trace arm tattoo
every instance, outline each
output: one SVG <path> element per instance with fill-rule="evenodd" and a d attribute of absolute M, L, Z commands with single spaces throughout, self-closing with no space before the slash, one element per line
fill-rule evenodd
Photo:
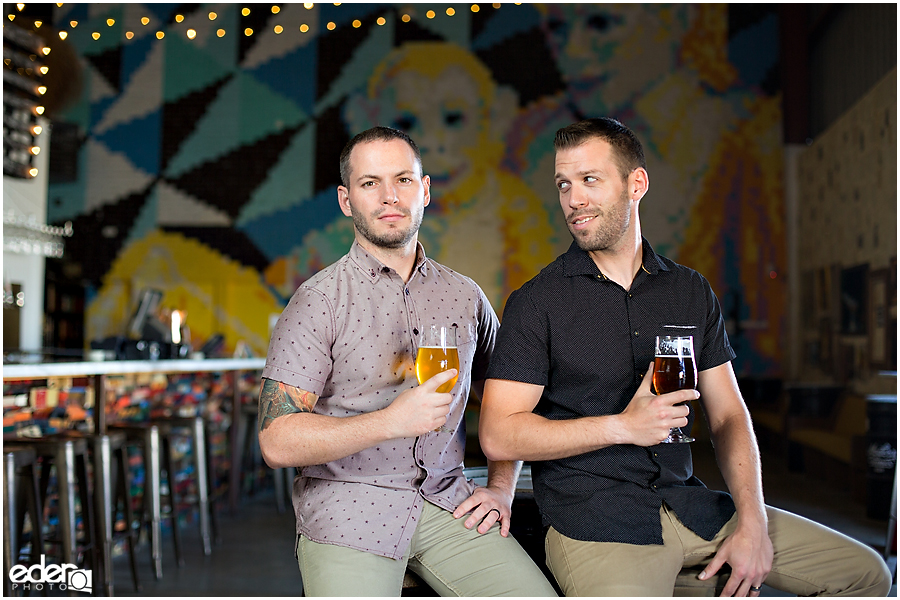
<path fill-rule="evenodd" d="M 318 399 L 317 395 L 283 383 L 264 378 L 259 401 L 258 423 L 260 431 L 266 429 L 274 419 L 287 414 L 306 412 L 312 412 Z"/>

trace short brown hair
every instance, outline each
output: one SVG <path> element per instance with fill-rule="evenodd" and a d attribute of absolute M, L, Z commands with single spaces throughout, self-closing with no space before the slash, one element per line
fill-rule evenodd
<path fill-rule="evenodd" d="M 350 156 L 354 147 L 360 144 L 378 141 L 389 141 L 397 139 L 401 140 L 407 143 L 413 151 L 419 166 L 420 176 L 423 172 L 421 154 L 419 149 L 414 141 L 405 133 L 397 129 L 381 126 L 377 126 L 356 134 L 344 147 L 340 155 L 340 174 L 342 185 L 348 187 L 350 172 Z"/>
<path fill-rule="evenodd" d="M 555 135 L 554 146 L 556 151 L 574 148 L 594 138 L 600 138 L 611 145 L 623 178 L 627 178 L 630 173 L 638 168 L 646 168 L 646 163 L 641 143 L 630 129 L 615 119 L 607 117 L 586 119 L 569 125 L 558 130 Z"/>

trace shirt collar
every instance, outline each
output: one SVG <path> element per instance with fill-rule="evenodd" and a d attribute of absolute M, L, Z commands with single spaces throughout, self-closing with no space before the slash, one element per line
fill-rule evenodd
<path fill-rule="evenodd" d="M 382 274 L 394 271 L 379 260 L 366 251 L 355 239 L 349 252 L 349 256 L 352 262 L 358 267 L 360 271 L 374 283 L 378 281 Z M 421 242 L 417 242 L 416 259 L 416 264 L 414 271 L 418 270 L 423 276 L 427 276 L 427 258 Z"/>
<path fill-rule="evenodd" d="M 563 271 L 564 275 L 569 277 L 581 275 L 598 276 L 605 276 L 587 252 L 583 250 L 573 241 L 568 250 L 564 255 L 564 266 Z M 652 276 L 660 271 L 669 271 L 668 267 L 661 261 L 647 240 L 642 235 L 642 269 Z"/>

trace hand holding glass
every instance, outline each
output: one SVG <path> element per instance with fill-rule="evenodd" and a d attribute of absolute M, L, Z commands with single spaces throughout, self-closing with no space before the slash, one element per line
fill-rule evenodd
<path fill-rule="evenodd" d="M 697 370 L 694 358 L 693 336 L 656 336 L 656 343 L 654 369 L 652 379 L 654 393 L 659 395 L 683 389 L 696 389 L 697 381 Z M 676 427 L 670 429 L 669 435 L 662 443 L 687 443 L 695 440 Z"/>
<path fill-rule="evenodd" d="M 419 347 L 415 363 L 417 379 L 420 385 L 438 373 L 452 369 L 459 371 L 459 358 L 456 340 L 456 326 L 429 325 L 423 328 L 419 342 Z M 437 388 L 437 393 L 447 393 L 451 391 L 458 379 L 458 374 L 450 380 Z M 434 431 L 452 432 L 451 430 L 441 426 Z"/>

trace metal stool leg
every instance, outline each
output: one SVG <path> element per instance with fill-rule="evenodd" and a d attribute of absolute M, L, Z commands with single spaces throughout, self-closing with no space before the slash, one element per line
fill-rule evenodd
<path fill-rule="evenodd" d="M 208 485 L 207 456 L 207 448 L 205 432 L 205 425 L 202 417 L 195 417 L 191 427 L 194 446 L 194 459 L 198 493 L 200 528 L 204 555 L 209 556 L 211 552 L 210 519 L 210 509 Z"/>
<path fill-rule="evenodd" d="M 136 560 L 137 533 L 134 528 L 134 516 L 132 508 L 132 499 L 130 491 L 131 483 L 130 472 L 128 466 L 127 446 L 123 443 L 115 452 L 117 460 L 117 475 L 116 492 L 114 496 L 117 500 L 114 504 L 113 523 L 114 528 L 117 514 L 118 500 L 122 500 L 124 517 L 126 524 L 126 535 L 129 548 L 129 557 L 133 583 L 136 593 L 141 591 Z"/>
<path fill-rule="evenodd" d="M 4 596 L 10 596 L 12 592 L 9 574 L 12 567 L 15 562 L 13 558 L 18 552 L 14 556 L 13 548 L 17 547 L 18 534 L 16 530 L 16 524 L 18 520 L 16 506 L 16 484 L 15 457 L 10 453 L 4 453 L 4 462 L 3 479 L 5 512 L 3 522 L 4 586 Z"/>
<path fill-rule="evenodd" d="M 71 441 L 59 445 L 53 462 L 57 472 L 59 503 L 58 515 L 62 541 L 62 557 L 64 562 L 70 564 L 76 564 L 75 560 L 77 540 L 76 535 L 75 510 L 75 485 L 76 477 L 74 445 Z M 90 502 L 82 506 L 86 513 Z M 45 470 L 49 469 L 45 465 Z"/>
<path fill-rule="evenodd" d="M 94 516 L 96 524 L 96 552 L 102 575 L 102 582 L 105 595 L 110 596 L 114 595 L 113 588 L 112 549 L 114 544 L 113 535 L 113 522 L 114 508 L 112 496 L 112 487 L 111 448 L 109 435 L 98 435 L 93 438 L 94 478 Z"/>
<path fill-rule="evenodd" d="M 181 547 L 177 513 L 177 508 L 178 504 L 176 487 L 174 463 L 173 452 L 171 445 L 170 436 L 167 434 L 162 436 L 162 455 L 167 476 L 167 482 L 169 490 L 169 502 L 172 525 L 172 532 L 177 566 L 180 567 L 184 565 L 184 559 L 181 552 Z"/>

